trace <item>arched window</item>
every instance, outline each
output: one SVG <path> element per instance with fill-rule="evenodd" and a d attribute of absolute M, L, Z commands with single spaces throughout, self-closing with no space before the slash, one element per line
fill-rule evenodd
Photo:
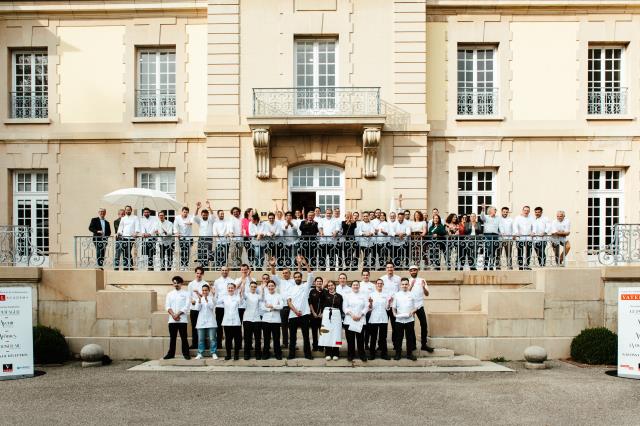
<path fill-rule="evenodd" d="M 316 165 L 305 165 L 296 167 L 289 170 L 289 200 L 290 208 L 294 210 L 304 208 L 306 212 L 318 206 L 323 211 L 328 208 L 335 209 L 337 206 L 344 213 L 344 182 L 343 169 L 334 166 L 323 164 Z"/>

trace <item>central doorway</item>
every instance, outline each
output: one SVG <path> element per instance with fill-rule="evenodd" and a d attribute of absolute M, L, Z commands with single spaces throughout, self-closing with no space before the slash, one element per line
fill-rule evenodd
<path fill-rule="evenodd" d="M 344 183 L 343 170 L 334 166 L 323 164 L 316 165 L 303 165 L 290 169 L 288 174 L 289 190 L 289 209 L 294 210 L 304 208 L 306 213 L 318 206 L 323 212 L 328 208 L 334 209 L 339 208 L 344 214 Z"/>

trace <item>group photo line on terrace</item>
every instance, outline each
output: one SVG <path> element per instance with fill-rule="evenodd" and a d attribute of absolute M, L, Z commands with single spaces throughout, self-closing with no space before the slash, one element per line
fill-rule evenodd
<path fill-rule="evenodd" d="M 387 213 L 378 208 L 370 211 L 340 213 L 340 208 L 286 211 L 279 209 L 268 213 L 265 220 L 251 207 L 242 214 L 240 208 L 234 206 L 226 217 L 224 210 L 213 210 L 209 201 L 204 205 L 198 201 L 194 215 L 186 205 L 175 218 L 172 211 L 157 211 L 143 207 L 141 216 L 134 215 L 130 205 L 120 209 L 112 225 L 106 217 L 106 209 L 100 207 L 97 217 L 92 218 L 89 227 L 92 236 L 76 236 L 74 243 L 75 266 L 79 268 L 91 268 L 158 271 L 187 270 L 200 265 L 206 270 L 218 270 L 225 266 L 237 271 L 242 263 L 247 263 L 255 270 L 265 270 L 267 258 L 278 258 L 277 269 L 295 267 L 295 256 L 305 256 L 314 270 L 357 270 L 364 267 L 374 270 L 384 270 L 386 262 L 392 262 L 397 269 L 406 270 L 412 263 L 426 270 L 472 270 L 529 269 L 533 267 L 564 266 L 570 250 L 569 238 L 571 225 L 563 210 L 557 211 L 553 220 L 545 216 L 541 207 L 524 206 L 516 216 L 512 218 L 508 207 L 482 206 L 480 213 L 462 214 L 448 213 L 444 221 L 437 208 L 432 210 L 431 217 L 419 210 L 394 209 Z"/>

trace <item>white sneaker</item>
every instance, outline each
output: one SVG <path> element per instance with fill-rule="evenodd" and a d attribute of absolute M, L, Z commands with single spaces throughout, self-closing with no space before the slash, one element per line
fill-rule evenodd
<path fill-rule="evenodd" d="M 219 359 L 218 358 L 217 354 L 213 353 L 215 354 L 212 354 L 211 358 L 215 360 Z"/>
<path fill-rule="evenodd" d="M 333 356 L 333 360 L 336 361 L 339 359 L 337 356 Z"/>
<path fill-rule="evenodd" d="M 328 361 L 330 361 L 332 359 L 331 356 L 327 356 L 324 358 Z"/>
<path fill-rule="evenodd" d="M 197 354 L 197 356 L 195 358 L 196 360 L 203 359 L 203 356 L 201 354 Z"/>

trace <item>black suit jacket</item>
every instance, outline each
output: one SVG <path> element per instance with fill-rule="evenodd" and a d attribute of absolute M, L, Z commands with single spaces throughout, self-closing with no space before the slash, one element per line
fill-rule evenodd
<path fill-rule="evenodd" d="M 89 227 L 89 231 L 92 232 L 93 236 L 96 237 L 107 237 L 111 235 L 111 230 L 109 222 L 105 219 L 105 231 L 104 235 L 100 235 L 96 232 L 103 230 L 102 229 L 99 217 L 94 217 L 93 219 L 92 217 Z"/>

